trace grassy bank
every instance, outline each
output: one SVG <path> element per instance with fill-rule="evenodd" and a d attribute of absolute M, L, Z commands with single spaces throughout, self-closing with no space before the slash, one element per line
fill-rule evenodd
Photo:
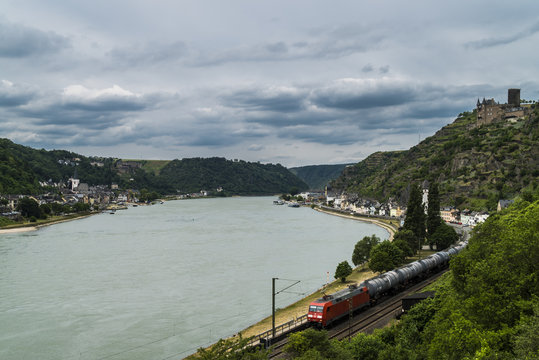
<path fill-rule="evenodd" d="M 344 288 L 353 283 L 359 283 L 364 280 L 376 275 L 368 269 L 365 264 L 354 269 L 352 274 L 347 277 L 347 281 L 343 283 L 339 280 L 334 281 L 315 292 L 304 298 L 282 309 L 276 310 L 276 326 L 289 321 L 306 314 L 309 304 L 316 299 L 321 297 L 325 293 L 333 293 Z M 254 336 L 272 328 L 272 317 L 270 316 L 251 326 L 241 332 L 244 337 Z"/>
<path fill-rule="evenodd" d="M 89 216 L 98 213 L 96 212 L 81 212 L 77 213 L 59 216 L 51 216 L 46 219 L 39 219 L 34 222 L 29 221 L 19 222 L 14 223 L 3 226 L 0 229 L 0 233 L 5 232 L 11 232 L 19 230 L 21 231 L 34 230 L 41 227 L 51 225 L 62 222 L 81 218 Z"/>

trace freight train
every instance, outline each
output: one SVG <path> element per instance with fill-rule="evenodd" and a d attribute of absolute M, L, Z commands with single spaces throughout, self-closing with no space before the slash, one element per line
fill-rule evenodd
<path fill-rule="evenodd" d="M 356 284 L 351 285 L 347 288 L 313 301 L 309 306 L 307 317 L 310 324 L 320 327 L 326 327 L 335 321 L 349 314 L 364 307 L 369 306 L 382 296 L 391 292 L 395 292 L 404 287 L 409 283 L 417 279 L 438 271 L 447 266 L 451 257 L 459 252 L 468 244 L 465 242 L 458 245 L 431 255 L 424 259 L 422 259 L 364 281 L 358 285 Z"/>

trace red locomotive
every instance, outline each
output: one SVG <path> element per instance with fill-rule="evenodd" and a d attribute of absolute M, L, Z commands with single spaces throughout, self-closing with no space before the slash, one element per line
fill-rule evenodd
<path fill-rule="evenodd" d="M 358 287 L 354 284 L 347 288 L 330 295 L 325 295 L 321 298 L 311 303 L 309 307 L 308 320 L 309 321 L 323 327 L 327 326 L 336 320 L 345 316 L 351 311 L 355 311 L 370 304 L 370 300 L 367 287 Z"/>
<path fill-rule="evenodd" d="M 467 241 L 463 243 L 450 248 L 445 251 L 441 251 L 422 259 L 364 281 L 359 286 L 355 284 L 351 285 L 347 288 L 330 295 L 325 295 L 310 304 L 307 317 L 309 322 L 313 325 L 324 327 L 328 326 L 333 322 L 363 307 L 367 306 L 385 294 L 396 291 L 406 286 L 409 282 L 447 266 L 451 257 L 461 251 L 467 245 Z"/>

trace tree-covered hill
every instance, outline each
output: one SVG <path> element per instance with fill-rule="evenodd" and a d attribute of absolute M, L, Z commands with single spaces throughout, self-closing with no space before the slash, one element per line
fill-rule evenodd
<path fill-rule="evenodd" d="M 351 360 L 356 359 L 417 360 L 497 359 L 502 360 L 539 359 L 539 240 L 539 189 L 518 200 L 509 208 L 488 218 L 486 222 L 476 227 L 466 248 L 450 260 L 450 271 L 443 275 L 433 286 L 435 297 L 418 303 L 398 321 L 371 334 L 361 333 L 351 338 L 340 341 L 329 339 L 327 331 L 311 329 L 291 334 L 285 349 L 287 359 Z M 218 343 L 208 350 L 199 350 L 197 356 L 204 359 L 269 359 L 267 351 L 254 352 L 246 350 L 239 336 Z M 229 352 L 230 347 L 237 351 Z"/>
<path fill-rule="evenodd" d="M 425 180 L 434 181 L 440 184 L 440 193 L 443 204 L 474 209 L 493 209 L 499 199 L 511 198 L 519 194 L 522 189 L 535 186 L 539 175 L 539 107 L 536 107 L 532 115 L 514 122 L 506 121 L 476 126 L 476 111 L 461 114 L 453 123 L 446 126 L 433 135 L 407 151 L 389 152 L 377 152 L 354 166 L 346 167 L 340 177 L 331 184 L 334 190 L 339 190 L 379 200 L 385 200 L 393 196 L 405 202 L 405 190 L 411 182 L 421 183 Z"/>
<path fill-rule="evenodd" d="M 121 188 L 154 191 L 162 195 L 198 192 L 202 190 L 214 192 L 219 188 L 225 190 L 220 194 L 235 195 L 252 195 L 286 193 L 293 188 L 304 190 L 309 187 L 304 182 L 281 165 L 253 163 L 244 161 L 233 161 L 222 158 L 198 158 L 168 161 L 149 161 L 145 160 L 131 161 L 132 163 L 139 162 L 141 166 L 122 171 L 118 168 L 119 159 L 89 157 L 62 150 L 47 151 L 43 149 L 39 150 L 16 144 L 7 139 L 0 139 L 0 194 L 38 194 L 45 191 L 40 182 L 67 183 L 68 179 L 76 175 L 81 182 L 91 185 L 110 185 L 117 182 Z"/>
<path fill-rule="evenodd" d="M 0 139 L 0 194 L 37 194 L 44 191 L 38 182 L 50 181 L 55 183 L 65 182 L 77 172 L 77 177 L 90 185 L 109 185 L 113 182 L 119 182 L 120 178 L 114 169 L 114 159 L 108 158 L 91 158 L 67 151 L 61 150 L 48 151 L 43 149 L 39 150 L 16 144 L 7 139 Z M 94 165 L 99 162 L 100 166 Z"/>
<path fill-rule="evenodd" d="M 326 185 L 331 181 L 337 179 L 340 175 L 345 167 L 350 164 L 338 164 L 336 165 L 314 165 L 298 167 L 289 168 L 289 170 L 309 185 L 309 189 L 314 190 L 324 190 Z"/>
<path fill-rule="evenodd" d="M 184 193 L 197 192 L 202 190 L 211 191 L 222 188 L 225 193 L 230 194 L 251 195 L 287 193 L 293 188 L 304 190 L 308 188 L 307 184 L 281 165 L 254 163 L 241 160 L 237 161 L 223 159 L 215 156 L 214 158 L 189 158 L 171 161 L 160 170 L 159 179 L 167 188 L 169 192 L 180 192 Z"/>

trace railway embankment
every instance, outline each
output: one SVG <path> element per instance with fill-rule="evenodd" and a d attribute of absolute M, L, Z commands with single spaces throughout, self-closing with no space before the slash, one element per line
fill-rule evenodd
<path fill-rule="evenodd" d="M 353 283 L 358 283 L 374 276 L 375 274 L 367 268 L 366 263 L 355 268 L 352 274 L 347 277 L 347 281 L 343 283 L 338 279 L 325 285 L 318 290 L 302 299 L 282 309 L 279 309 L 276 314 L 276 325 L 288 322 L 306 314 L 308 306 L 312 301 L 322 296 L 323 293 L 328 293 L 335 292 L 344 288 Z M 385 229 L 389 234 L 389 240 L 392 240 L 393 236 L 398 228 L 396 220 L 388 220 L 371 217 L 353 215 L 329 208 L 328 209 L 317 206 L 313 208 L 320 212 L 331 215 L 340 216 L 349 219 L 360 221 L 369 222 Z M 257 335 L 271 329 L 271 315 L 241 332 L 244 337 L 248 337 Z"/>

